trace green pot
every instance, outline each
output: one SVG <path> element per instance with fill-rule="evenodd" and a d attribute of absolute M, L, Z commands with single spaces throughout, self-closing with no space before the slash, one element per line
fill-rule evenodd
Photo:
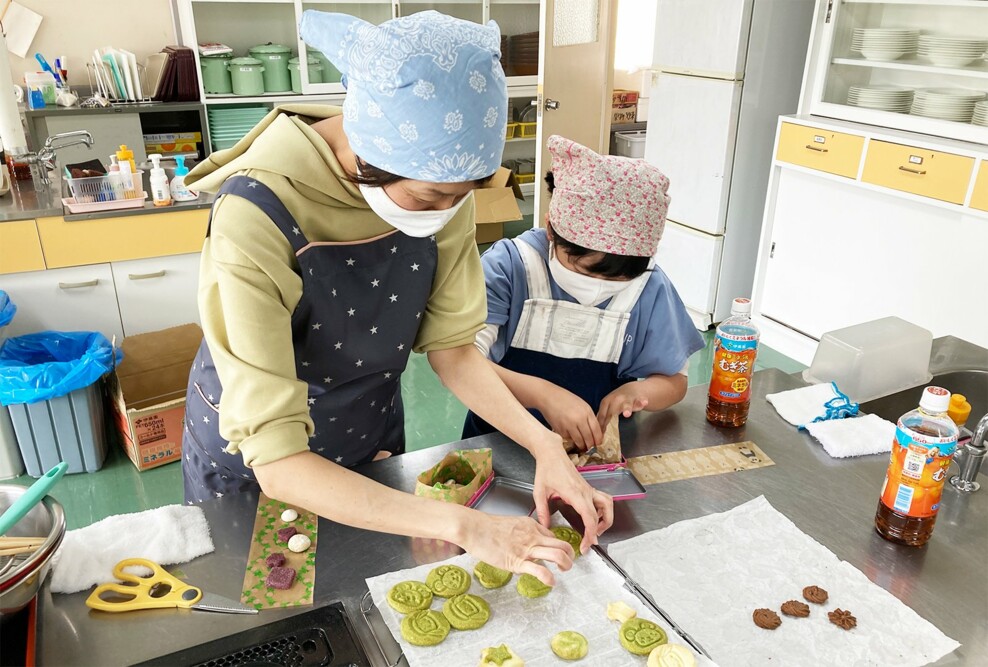
<path fill-rule="evenodd" d="M 232 58 L 231 54 L 200 55 L 200 59 L 204 91 L 208 94 L 229 94 L 233 92 L 231 76 L 228 65 Z"/>
<path fill-rule="evenodd" d="M 294 93 L 302 93 L 302 85 L 300 73 L 300 59 L 297 57 L 289 60 L 288 67 L 291 78 L 291 88 Z M 307 66 L 309 83 L 322 83 L 323 66 L 317 57 L 309 56 L 307 60 Z"/>
<path fill-rule="evenodd" d="M 309 50 L 310 54 L 319 60 L 323 67 L 322 74 L 322 83 L 339 83 L 341 79 L 341 73 L 335 68 L 331 62 L 325 55 L 318 51 L 313 50 Z"/>
<path fill-rule="evenodd" d="M 249 57 L 233 58 L 228 64 L 232 82 L 232 90 L 235 95 L 245 95 L 254 96 L 263 94 L 265 90 L 263 78 L 265 67 L 260 60 Z"/>
<path fill-rule="evenodd" d="M 252 47 L 249 51 L 251 57 L 261 60 L 264 66 L 263 77 L 264 88 L 266 92 L 285 92 L 291 90 L 291 81 L 288 66 L 288 60 L 291 55 L 291 49 L 286 46 L 274 44 L 268 44 Z"/>

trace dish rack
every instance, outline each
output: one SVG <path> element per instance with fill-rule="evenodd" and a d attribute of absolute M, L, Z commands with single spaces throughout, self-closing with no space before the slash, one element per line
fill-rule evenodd
<path fill-rule="evenodd" d="M 72 213 L 143 207 L 147 195 L 143 188 L 143 171 L 139 170 L 133 173 L 129 182 L 124 175 L 116 172 L 94 177 L 76 178 L 65 178 L 73 196 L 62 200 Z"/>

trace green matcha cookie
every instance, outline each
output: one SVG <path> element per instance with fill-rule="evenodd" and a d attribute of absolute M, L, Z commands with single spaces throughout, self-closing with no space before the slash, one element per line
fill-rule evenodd
<path fill-rule="evenodd" d="M 442 565 L 429 572 L 426 578 L 426 584 L 436 596 L 447 598 L 467 592 L 470 588 L 471 580 L 469 575 L 464 569 L 454 565 Z"/>
<path fill-rule="evenodd" d="M 573 547 L 575 557 L 581 557 L 580 546 L 583 538 L 575 529 L 565 526 L 557 526 L 550 529 L 557 538 L 568 543 Z"/>
<path fill-rule="evenodd" d="M 496 647 L 489 647 L 482 650 L 479 667 L 524 667 L 524 661 L 509 648 L 504 643 Z"/>
<path fill-rule="evenodd" d="M 443 604 L 442 613 L 452 627 L 458 630 L 474 630 L 483 626 L 490 619 L 490 608 L 487 602 L 481 597 L 469 594 L 461 594 L 450 598 Z"/>
<path fill-rule="evenodd" d="M 581 634 L 574 631 L 563 631 L 558 633 L 552 638 L 550 643 L 552 650 L 557 656 L 566 660 L 579 660 L 586 656 L 588 652 L 588 640 Z"/>
<path fill-rule="evenodd" d="M 410 643 L 417 646 L 432 646 L 441 643 L 447 636 L 450 630 L 450 624 L 443 615 L 436 611 L 430 610 L 420 610 L 411 613 L 401 621 L 400 628 L 402 636 Z"/>
<path fill-rule="evenodd" d="M 485 562 L 478 562 L 474 569 L 474 575 L 482 586 L 489 589 L 499 588 L 505 586 L 511 579 L 513 575 L 511 572 L 497 568 Z"/>
<path fill-rule="evenodd" d="M 619 639 L 622 646 L 635 655 L 647 656 L 654 648 L 667 642 L 666 633 L 656 624 L 636 616 L 624 622 L 621 626 L 619 632 Z"/>
<path fill-rule="evenodd" d="M 518 593 L 527 598 L 537 598 L 545 596 L 551 591 L 552 587 L 544 584 L 538 579 L 532 575 L 528 574 L 522 574 L 519 578 L 516 587 Z"/>
<path fill-rule="evenodd" d="M 430 608 L 433 598 L 433 594 L 429 587 L 419 581 L 405 581 L 397 584 L 390 589 L 387 595 L 387 600 L 390 606 L 400 613 L 405 614 Z"/>

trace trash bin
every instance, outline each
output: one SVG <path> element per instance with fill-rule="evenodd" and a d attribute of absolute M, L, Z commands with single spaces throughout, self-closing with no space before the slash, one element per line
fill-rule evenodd
<path fill-rule="evenodd" d="M 68 473 L 93 472 L 101 468 L 106 454 L 101 379 L 123 357 L 102 334 L 95 332 L 64 332 L 46 331 L 8 339 L 0 349 L 0 403 L 8 408 L 19 450 L 28 474 L 38 478 L 60 461 L 68 463 Z"/>
<path fill-rule="evenodd" d="M 0 480 L 12 479 L 21 475 L 24 471 L 24 467 L 11 420 L 7 409 L 0 407 Z M 10 300 L 6 292 L 0 289 L 0 347 L 2 347 L 5 337 L 5 329 L 12 319 L 16 311 L 16 306 Z"/>

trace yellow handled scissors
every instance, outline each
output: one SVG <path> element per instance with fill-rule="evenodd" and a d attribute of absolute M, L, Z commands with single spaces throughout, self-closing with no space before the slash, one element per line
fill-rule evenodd
<path fill-rule="evenodd" d="M 123 559 L 114 566 L 113 575 L 123 583 L 110 583 L 97 586 L 86 600 L 87 607 L 108 612 L 123 612 L 135 610 L 178 607 L 225 613 L 257 614 L 258 610 L 235 601 L 205 592 L 180 580 L 152 561 L 141 558 Z M 140 567 L 151 571 L 150 576 L 142 576 L 125 570 L 132 567 Z"/>

